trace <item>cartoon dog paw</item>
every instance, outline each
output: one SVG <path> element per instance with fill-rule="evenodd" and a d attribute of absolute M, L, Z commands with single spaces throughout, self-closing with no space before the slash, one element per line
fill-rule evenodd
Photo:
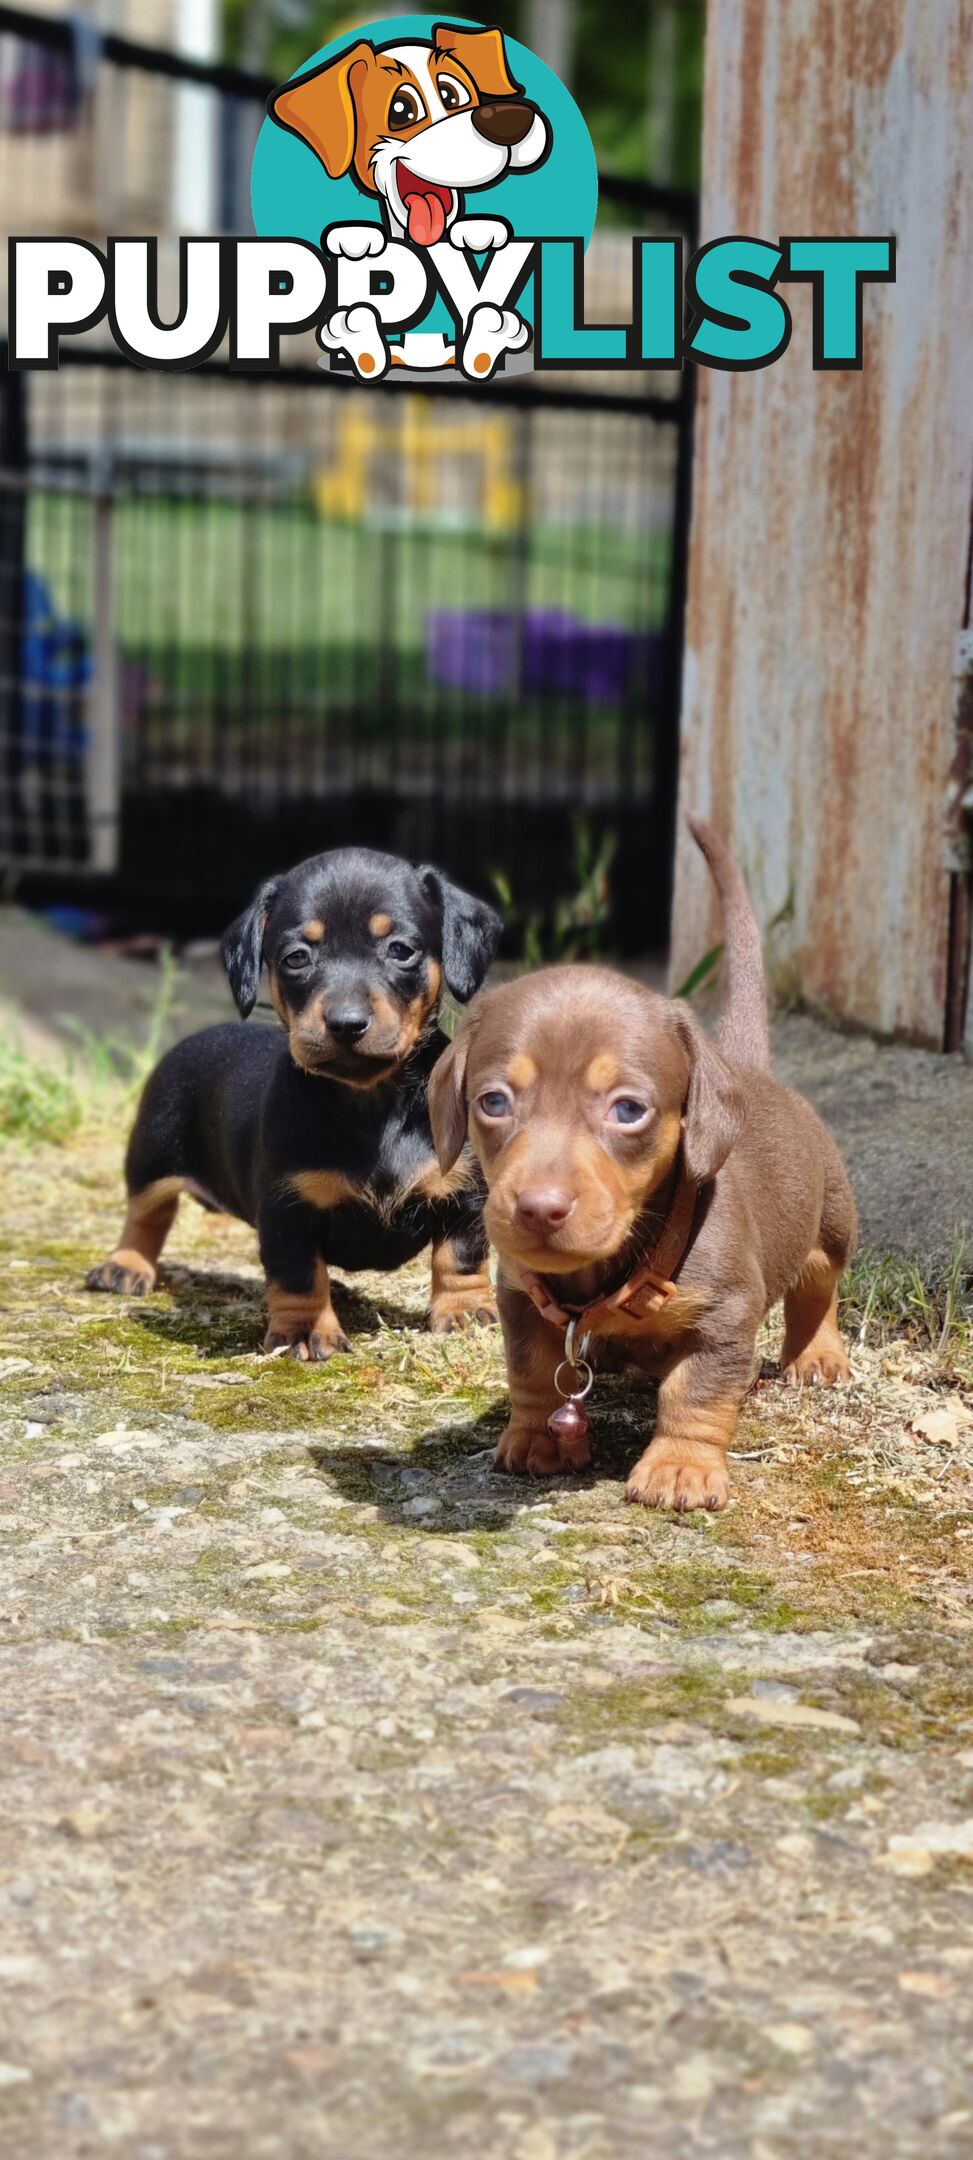
<path fill-rule="evenodd" d="M 381 227 L 372 223 L 363 223 L 355 225 L 334 226 L 327 229 L 322 238 L 323 248 L 333 255 L 357 261 L 383 253 L 386 243 L 386 235 Z"/>
<path fill-rule="evenodd" d="M 475 253 L 498 250 L 508 243 L 513 230 L 506 220 L 490 217 L 466 217 L 455 220 L 450 229 L 448 237 L 451 245 L 459 249 L 467 249 Z"/>
<path fill-rule="evenodd" d="M 390 353 L 375 309 L 363 302 L 346 309 L 337 309 L 318 330 L 318 341 L 325 348 L 336 351 L 345 349 L 358 376 L 367 381 L 379 380 L 387 371 L 390 363 Z"/>
<path fill-rule="evenodd" d="M 530 333 L 528 324 L 513 310 L 503 310 L 490 303 L 482 303 L 473 309 L 466 327 L 461 358 L 462 371 L 466 376 L 483 381 L 489 379 L 504 353 L 522 350 L 529 342 Z"/>

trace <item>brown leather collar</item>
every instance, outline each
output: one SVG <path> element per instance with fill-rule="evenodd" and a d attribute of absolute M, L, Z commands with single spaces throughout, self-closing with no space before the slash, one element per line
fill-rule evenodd
<path fill-rule="evenodd" d="M 675 1275 L 684 1257 L 694 1222 L 699 1185 L 688 1176 L 681 1155 L 677 1180 L 664 1224 L 649 1254 L 640 1261 L 619 1287 L 579 1308 L 562 1304 L 541 1277 L 521 1267 L 511 1271 L 540 1314 L 552 1324 L 566 1329 L 573 1319 L 577 1336 L 598 1332 L 599 1324 L 620 1311 L 637 1320 L 661 1308 L 676 1291 Z"/>

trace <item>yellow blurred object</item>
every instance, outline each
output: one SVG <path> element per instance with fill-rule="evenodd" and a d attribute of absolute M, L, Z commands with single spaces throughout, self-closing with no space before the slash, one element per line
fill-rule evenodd
<path fill-rule="evenodd" d="M 341 411 L 338 456 L 332 467 L 319 471 L 312 486 L 318 515 L 362 520 L 368 510 L 371 460 L 380 451 L 397 453 L 405 466 L 404 498 L 410 512 L 418 517 L 434 516 L 441 508 L 441 459 L 459 457 L 476 462 L 480 469 L 483 525 L 490 531 L 511 531 L 524 523 L 526 506 L 525 491 L 512 472 L 511 424 L 502 416 L 480 418 L 465 424 L 446 424 L 435 416 L 424 399 L 408 397 L 400 425 L 383 422 L 356 405 Z"/>

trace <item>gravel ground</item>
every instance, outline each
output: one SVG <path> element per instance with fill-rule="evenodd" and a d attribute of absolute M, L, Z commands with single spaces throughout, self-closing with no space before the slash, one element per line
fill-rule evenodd
<path fill-rule="evenodd" d="M 14 2160 L 121 2153 L 132 2160 L 403 2160 L 642 2160 L 967 2155 L 973 2139 L 973 1603 L 973 1376 L 961 1350 L 900 1336 L 857 1343 L 851 1389 L 796 1398 L 767 1374 L 749 1397 L 728 1513 L 675 1523 L 625 1509 L 621 1484 L 648 1422 L 644 1396 L 617 1380 L 598 1383 L 594 1473 L 543 1488 L 496 1476 L 489 1455 L 502 1420 L 502 1365 L 493 1333 L 435 1341 L 422 1332 L 423 1271 L 361 1281 L 340 1302 L 357 1354 L 314 1370 L 260 1360 L 260 1287 L 248 1232 L 184 1208 L 163 1289 L 141 1303 L 87 1297 L 80 1277 L 115 1232 L 122 1106 L 103 1088 L 68 1147 L 7 1146 L 3 1158 L 0 1690 L 0 2145 Z"/>

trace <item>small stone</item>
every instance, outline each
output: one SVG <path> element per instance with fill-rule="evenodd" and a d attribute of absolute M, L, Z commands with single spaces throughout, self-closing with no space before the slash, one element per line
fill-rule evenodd
<path fill-rule="evenodd" d="M 289 1565 L 281 1561 L 265 1561 L 254 1565 L 244 1570 L 242 1580 L 249 1581 L 280 1580 L 290 1577 L 294 1571 Z"/>
<path fill-rule="evenodd" d="M 484 1970 L 470 1970 L 456 1974 L 456 1983 L 461 1986 L 491 1988 L 510 1993 L 532 1993 L 537 1985 L 537 1975 L 534 1971 Z"/>
<path fill-rule="evenodd" d="M 800 1727 L 859 1735 L 860 1727 L 857 1721 L 834 1712 L 819 1709 L 797 1702 L 770 1700 L 747 1696 L 729 1698 L 724 1706 L 730 1715 L 747 1717 L 766 1724 L 790 1727 Z"/>
<path fill-rule="evenodd" d="M 776 1842 L 776 1850 L 788 1858 L 807 1859 L 814 1855 L 815 1841 L 809 1834 L 802 1832 L 792 1832 L 779 1837 Z"/>
<path fill-rule="evenodd" d="M 796 2057 L 803 2056 L 810 2052 L 814 2045 L 814 2035 L 808 2027 L 795 2022 L 784 2022 L 763 2027 L 764 2037 L 783 2053 Z"/>
<path fill-rule="evenodd" d="M 584 1837 L 610 1840 L 619 1847 L 625 1843 L 631 1834 L 631 1826 L 622 1819 L 599 1807 L 580 1803 L 562 1803 L 548 1810 L 543 1820 L 548 1827 L 577 1833 Z"/>
<path fill-rule="evenodd" d="M 496 2073 L 502 2081 L 535 2088 L 562 2081 L 569 2075 L 574 2053 L 568 2046 L 549 2045 L 526 2045 L 512 2049 L 498 2058 L 495 2065 Z"/>
<path fill-rule="evenodd" d="M 929 1873 L 939 1858 L 973 1860 L 973 1818 L 967 1818 L 957 1823 L 931 1822 L 920 1825 L 911 1833 L 890 1836 L 886 1854 L 879 1857 L 878 1864 L 898 1875 L 920 1877 Z"/>
<path fill-rule="evenodd" d="M 443 1506 L 441 1501 L 431 1496 L 417 1496 L 403 1503 L 401 1512 L 405 1517 L 417 1520 L 433 1520 L 443 1513 Z"/>
<path fill-rule="evenodd" d="M 943 2000 L 954 1992 L 955 1984 L 947 1975 L 927 1970 L 901 1971 L 896 1977 L 901 1992 L 931 2000 Z"/>
<path fill-rule="evenodd" d="M 33 2074 L 27 2067 L 0 2060 L 0 2088 L 9 2088 L 30 2081 Z"/>
<path fill-rule="evenodd" d="M 708 2056 L 700 2052 L 683 2057 L 677 2062 L 671 2080 L 672 2089 L 677 2099 L 684 2101 L 706 2101 L 712 2093 L 716 2082 L 716 2072 Z"/>
<path fill-rule="evenodd" d="M 60 1816 L 57 1827 L 63 1835 L 79 1840 L 89 1840 L 98 1837 L 106 1827 L 108 1818 L 105 1814 L 89 1807 L 83 1807 Z"/>
<path fill-rule="evenodd" d="M 376 1924 L 365 1923 L 348 1928 L 348 1940 L 357 1954 L 362 1957 L 369 1957 L 382 1951 L 400 1947 L 404 1941 L 403 1931 L 395 1927 L 385 1927 Z"/>
<path fill-rule="evenodd" d="M 514 1708 L 525 1711 L 529 1716 L 548 1717 L 554 1716 L 565 1700 L 564 1695 L 555 1691 L 538 1689 L 525 1686 L 507 1690 L 502 1699 Z"/>
<path fill-rule="evenodd" d="M 894 1875 L 909 1879 L 919 1879 L 930 1874 L 935 1864 L 930 1853 L 920 1848 L 911 1847 L 906 1839 L 893 1841 L 896 1848 L 878 1857 L 876 1864 Z"/>
<path fill-rule="evenodd" d="M 473 1548 L 459 1540 L 442 1539 L 437 1540 L 434 1550 L 437 1558 L 442 1558 L 459 1565 L 471 1572 L 482 1570 L 482 1561 L 480 1555 Z M 392 1548 L 393 1553 L 398 1557 L 396 1550 Z"/>

